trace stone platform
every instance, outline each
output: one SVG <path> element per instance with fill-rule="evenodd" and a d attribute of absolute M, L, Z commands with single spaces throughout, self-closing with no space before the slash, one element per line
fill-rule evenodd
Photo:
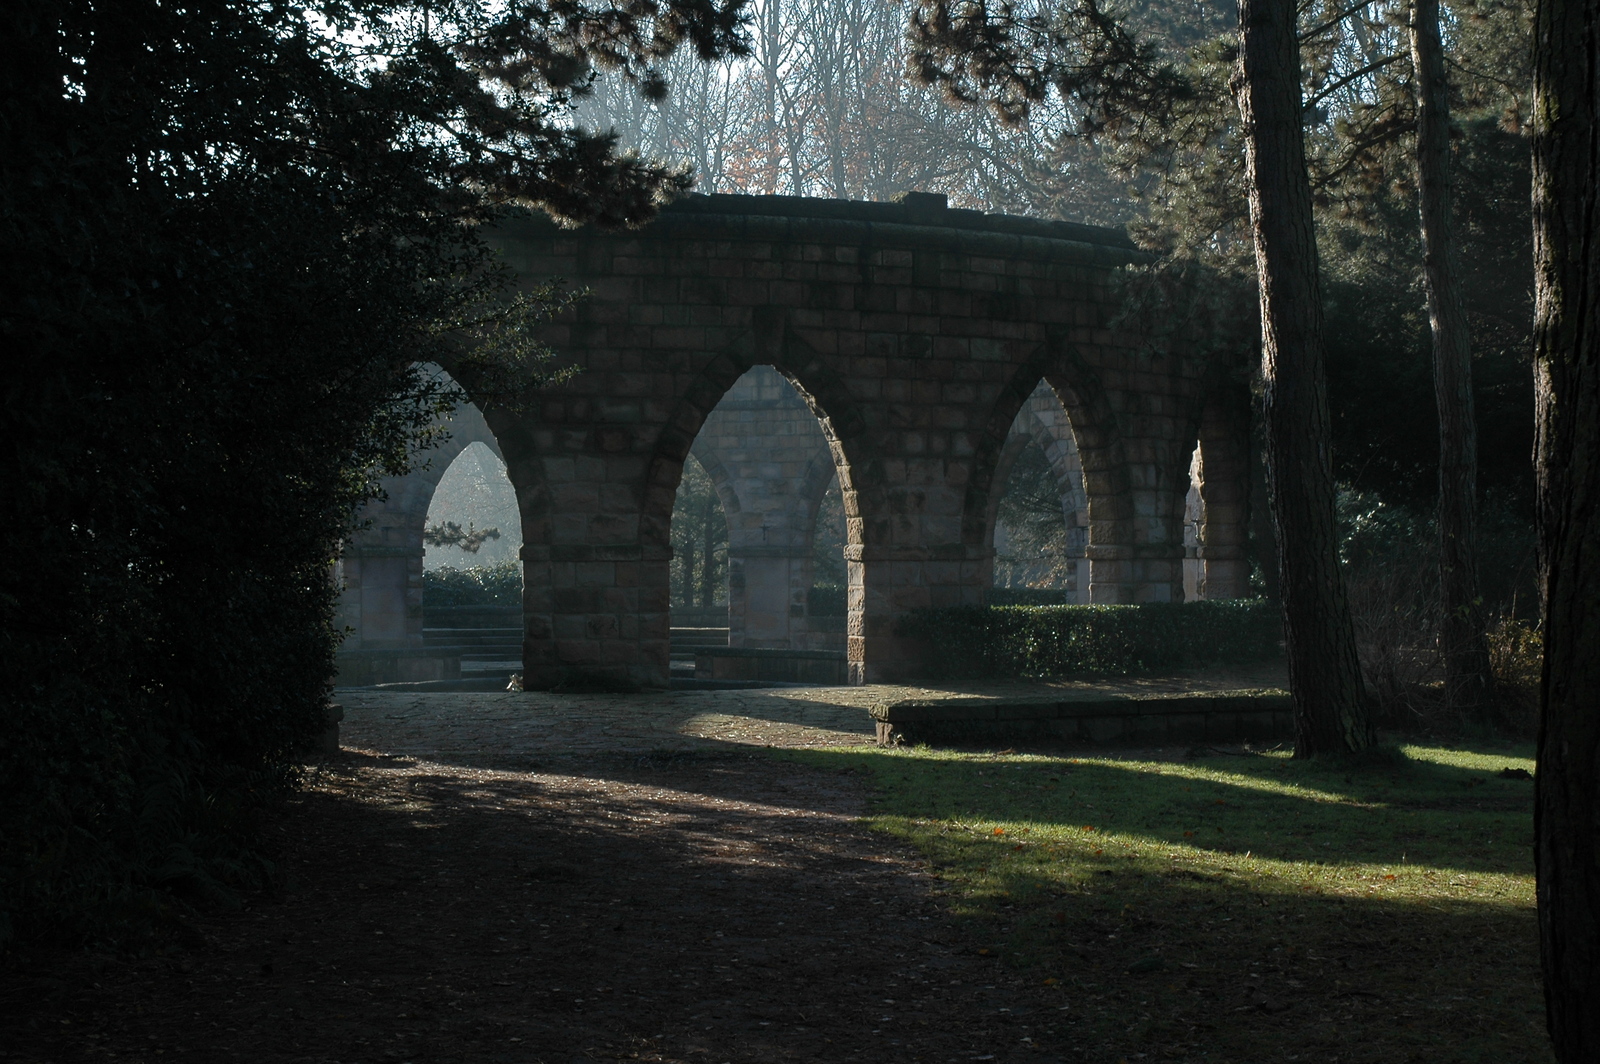
<path fill-rule="evenodd" d="M 1181 692 L 1142 695 L 1126 693 L 1069 693 L 1064 697 L 1049 695 L 899 700 L 875 704 L 871 710 L 879 744 L 920 743 L 972 743 L 990 740 L 1127 745 L 1160 745 L 1189 742 L 1254 742 L 1293 739 L 1294 730 L 1293 700 L 1285 690 L 1257 690 Z"/>
<path fill-rule="evenodd" d="M 662 752 L 760 747 L 794 748 L 873 745 L 877 740 L 874 707 L 893 704 L 1010 705 L 1073 701 L 1087 705 L 1098 699 L 1142 702 L 1170 710 L 1164 699 L 1179 696 L 1218 698 L 1244 690 L 1263 692 L 1284 687 L 1281 667 L 1266 667 L 1223 674 L 1181 675 L 1067 683 L 1003 683 L 934 687 L 882 685 L 847 687 L 797 687 L 712 691 L 650 691 L 626 694 L 527 692 L 426 692 L 355 688 L 339 689 L 334 698 L 344 706 L 343 746 L 446 761 L 466 757 L 480 763 L 489 751 L 509 765 L 596 754 L 643 756 Z M 1060 737 L 1053 745 L 1091 747 L 1094 743 Z M 968 740 L 1012 745 L 1012 740 L 998 736 Z M 1120 741 L 1159 745 L 1154 739 L 1135 740 L 1136 730 Z"/>
<path fill-rule="evenodd" d="M 823 685 L 843 685 L 849 682 L 848 666 L 845 653 L 841 651 L 813 650 L 788 650 L 722 646 L 695 648 L 695 678 L 706 680 L 766 681 Z"/>

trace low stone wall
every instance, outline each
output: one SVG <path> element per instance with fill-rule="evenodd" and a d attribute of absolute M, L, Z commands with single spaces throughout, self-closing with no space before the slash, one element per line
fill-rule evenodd
<path fill-rule="evenodd" d="M 724 647 L 703 647 L 695 650 L 695 679 L 785 682 L 821 685 L 842 685 L 849 682 L 848 667 L 845 654 L 841 651 L 788 650 Z"/>
<path fill-rule="evenodd" d="M 521 606 L 470 606 L 432 607 L 424 606 L 423 617 L 424 628 L 514 628 L 521 629 L 523 625 L 523 612 Z"/>
<path fill-rule="evenodd" d="M 845 652 L 847 648 L 847 617 L 841 616 L 813 616 L 808 619 L 808 630 L 806 636 L 807 649 Z"/>
<path fill-rule="evenodd" d="M 1114 745 L 1158 745 L 1200 742 L 1271 742 L 1294 737 L 1293 699 L 1282 691 L 1242 691 L 1217 693 L 1018 700 L 992 699 L 904 700 L 872 706 L 879 744 L 914 743 L 970 743 L 994 740 L 1033 742 L 1069 742 Z"/>
<path fill-rule="evenodd" d="M 729 610 L 725 604 L 720 606 L 702 607 L 673 606 L 670 611 L 671 627 L 702 628 L 729 628 Z"/>
<path fill-rule="evenodd" d="M 441 654 L 422 649 L 394 649 L 390 650 L 360 650 L 339 653 L 336 657 L 336 684 L 340 686 L 368 686 L 381 683 L 453 680 L 461 678 L 461 659 L 459 651 Z"/>

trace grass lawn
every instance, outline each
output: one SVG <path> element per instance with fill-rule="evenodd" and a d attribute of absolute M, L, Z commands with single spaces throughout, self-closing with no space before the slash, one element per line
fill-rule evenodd
<path fill-rule="evenodd" d="M 876 783 L 875 828 L 910 840 L 930 858 L 953 912 L 969 921 L 986 948 L 1037 977 L 1060 1000 L 1046 1050 L 1072 1060 L 1549 1062 L 1538 976 L 1531 838 L 1532 783 L 1499 775 L 1504 768 L 1533 770 L 1529 747 L 1470 749 L 1404 746 L 1383 764 L 1354 768 L 1292 761 L 1286 754 L 1213 755 L 1174 760 L 913 749 L 811 751 L 790 755 L 818 765 L 866 770 Z"/>

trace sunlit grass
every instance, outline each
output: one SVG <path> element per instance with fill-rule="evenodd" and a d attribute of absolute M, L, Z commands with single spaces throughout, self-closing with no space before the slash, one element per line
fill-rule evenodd
<path fill-rule="evenodd" d="M 1531 837 L 1531 783 L 1499 774 L 1505 769 L 1532 770 L 1531 750 L 1408 746 L 1361 767 L 1295 761 L 1283 753 L 1157 760 L 915 749 L 814 751 L 792 757 L 870 772 L 878 794 L 870 824 L 918 846 L 945 884 L 947 902 L 993 950 L 1051 983 L 1101 1001 L 1082 1011 L 1081 1034 L 1118 1053 L 1156 1043 L 1169 1054 L 1208 1045 L 1223 1051 L 1206 1059 L 1270 1059 L 1280 1039 L 1298 1040 L 1342 1059 L 1383 1059 L 1372 1047 L 1450 1046 L 1440 1060 L 1548 1060 L 1539 1017 Z M 1130 1043 L 1124 993 L 1168 998 L 1166 1019 L 1153 1013 Z M 1217 1007 L 1238 1011 L 1250 1022 L 1220 1042 L 1205 1036 Z M 1337 1021 L 1342 1013 L 1368 1027 L 1361 1045 Z"/>

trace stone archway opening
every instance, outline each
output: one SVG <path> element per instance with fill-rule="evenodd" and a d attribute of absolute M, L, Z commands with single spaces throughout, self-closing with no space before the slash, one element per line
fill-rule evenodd
<path fill-rule="evenodd" d="M 672 510 L 670 537 L 672 552 L 669 574 L 671 657 L 674 676 L 692 676 L 696 651 L 703 646 L 728 646 L 728 519 L 718 482 L 695 455 L 685 459 Z"/>
<path fill-rule="evenodd" d="M 1051 384 L 1041 379 L 1017 412 L 1000 450 L 990 494 L 987 533 L 994 554 L 992 602 L 1087 603 L 1089 576 L 1086 554 L 1089 526 L 1083 468 L 1069 414 Z"/>
<path fill-rule="evenodd" d="M 521 521 L 516 495 L 503 462 L 483 441 L 474 441 L 462 449 L 441 475 L 428 505 L 425 522 L 424 570 L 503 567 L 518 564 L 522 542 Z M 475 543 L 468 538 L 452 543 L 428 534 L 449 529 L 453 526 L 465 535 L 495 533 Z"/>
<path fill-rule="evenodd" d="M 757 364 L 738 376 L 705 415 L 683 461 L 671 511 L 670 612 L 671 653 L 673 676 L 707 678 L 687 671 L 688 659 L 716 657 L 706 647 L 721 646 L 737 652 L 738 668 L 719 660 L 717 668 L 750 679 L 776 679 L 821 668 L 794 664 L 816 652 L 837 656 L 843 677 L 847 584 L 845 501 L 828 435 L 814 405 L 791 380 L 770 365 Z"/>
<path fill-rule="evenodd" d="M 1039 592 L 1041 601 L 1053 598 L 1058 591 L 1062 602 L 1076 601 L 1077 559 L 1071 552 L 1068 522 L 1075 516 L 1070 510 L 1064 511 L 1064 501 L 1044 450 L 1029 438 L 1012 464 L 1006 483 L 1001 488 L 994 534 L 995 563 L 994 588 L 1004 592 Z"/>
<path fill-rule="evenodd" d="M 341 591 L 334 624 L 346 634 L 337 658 L 339 684 L 458 681 L 464 660 L 493 659 L 505 676 L 516 670 L 521 638 L 520 511 L 500 453 L 499 441 L 476 405 L 462 404 L 442 425 L 447 433 L 438 446 L 417 454 L 408 473 L 381 478 L 382 495 L 364 505 L 357 515 L 356 531 L 345 545 L 334 574 Z M 443 617 L 426 605 L 430 570 L 438 573 L 440 565 L 480 565 L 498 562 L 503 571 L 501 604 L 488 614 L 476 608 Z M 456 549 L 429 553 L 425 542 L 428 527 L 449 521 L 478 530 L 495 526 L 500 536 L 485 541 L 476 555 Z M 496 628 L 492 636 L 476 634 L 464 644 L 457 635 L 440 636 L 440 630 Z"/>

